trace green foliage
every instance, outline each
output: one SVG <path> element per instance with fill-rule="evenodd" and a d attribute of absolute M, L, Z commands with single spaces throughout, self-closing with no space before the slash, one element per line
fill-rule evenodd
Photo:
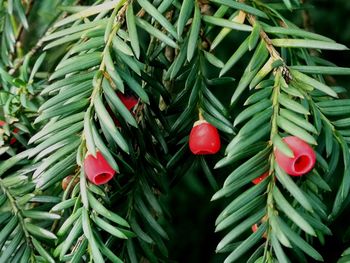
<path fill-rule="evenodd" d="M 46 4 L 33 1 L 0 0 L 0 119 L 4 122 L 0 128 L 0 262 L 169 262 L 173 255 L 174 225 L 172 221 L 175 209 L 168 197 L 175 194 L 174 187 L 194 176 L 205 175 L 214 206 L 221 209 L 215 223 L 215 232 L 222 232 L 215 251 L 223 256 L 223 262 L 290 262 L 314 260 L 322 261 L 324 253 L 315 244 L 324 244 L 325 236 L 331 235 L 330 224 L 341 215 L 349 202 L 350 178 L 350 100 L 346 98 L 345 89 L 335 85 L 328 75 L 348 75 L 350 70 L 320 58 L 321 50 L 343 51 L 349 48 L 327 37 L 303 29 L 287 18 L 305 7 L 298 0 L 268 1 L 231 1 L 225 0 L 197 1 L 150 0 L 76 1 L 62 1 L 57 15 L 51 22 L 33 18 Z M 279 150 L 290 157 L 294 154 L 282 138 L 289 135 L 297 136 L 315 148 L 318 163 L 311 172 L 297 179 L 287 175 L 275 161 L 274 150 Z M 214 157 L 194 156 L 188 149 L 188 135 L 195 121 L 204 118 L 221 132 L 222 150 Z M 95 155 L 99 150 L 117 174 L 107 185 L 97 186 L 86 180 L 83 162 L 87 154 Z M 139 99 L 130 113 L 117 93 L 130 94 Z M 266 172 L 268 176 L 256 186 L 251 182 Z M 72 178 L 63 191 L 61 183 L 68 175 Z M 347 262 L 349 254 L 347 249 L 338 262 Z M 41 25 L 34 35 L 30 34 L 39 20 Z M 256 224 L 258 229 L 252 232 L 251 227 Z M 195 204 L 191 212 L 197 213 Z"/>

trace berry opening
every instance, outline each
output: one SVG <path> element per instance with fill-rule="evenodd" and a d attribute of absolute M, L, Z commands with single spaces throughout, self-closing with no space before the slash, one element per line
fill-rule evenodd
<path fill-rule="evenodd" d="M 98 174 L 95 178 L 95 180 L 94 180 L 96 185 L 104 184 L 108 182 L 108 181 L 112 179 L 113 175 L 108 173 L 100 173 L 102 174 Z"/>
<path fill-rule="evenodd" d="M 312 161 L 308 155 L 302 155 L 297 158 L 296 159 L 294 163 L 294 170 L 299 173 L 305 173 L 309 171 L 310 169 L 310 165 L 312 162 Z"/>

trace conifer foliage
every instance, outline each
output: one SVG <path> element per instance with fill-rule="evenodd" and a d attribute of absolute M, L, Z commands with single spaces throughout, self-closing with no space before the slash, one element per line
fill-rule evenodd
<path fill-rule="evenodd" d="M 60 1 L 59 11 L 49 19 L 40 20 L 40 8 L 46 1 L 0 0 L 0 262 L 171 262 L 172 218 L 173 210 L 167 197 L 181 180 L 195 169 L 198 177 L 205 177 L 211 199 L 222 211 L 216 215 L 215 230 L 221 239 L 212 253 L 222 253 L 224 262 L 294 262 L 323 261 L 322 253 L 313 245 L 320 243 L 326 247 L 325 236 L 332 234 L 329 226 L 347 206 L 350 187 L 350 100 L 346 98 L 346 89 L 336 85 L 325 76 L 350 74 L 350 69 L 339 67 L 321 57 L 321 50 L 345 51 L 349 48 L 326 37 L 302 28 L 292 21 L 304 7 L 300 0 L 110 0 Z M 347 262 L 350 252 L 346 250 L 339 262 Z M 43 24 L 36 30 L 37 23 Z"/>

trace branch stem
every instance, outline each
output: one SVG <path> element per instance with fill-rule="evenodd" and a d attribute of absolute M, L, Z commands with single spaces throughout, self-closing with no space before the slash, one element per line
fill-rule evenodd
<path fill-rule="evenodd" d="M 271 40 L 266 33 L 266 32 L 261 29 L 260 32 L 260 36 L 263 41 L 264 41 L 269 52 L 271 57 L 277 60 L 279 59 L 282 60 L 282 59 L 279 53 L 272 44 Z M 250 24 L 254 27 L 254 26 L 257 22 L 255 16 L 251 15 L 252 14 L 247 14 L 247 19 Z"/>
<path fill-rule="evenodd" d="M 0 188 L 2 191 L 6 196 L 9 201 L 14 215 L 18 218 L 19 224 L 22 229 L 26 239 L 28 246 L 32 247 L 32 241 L 31 243 L 30 235 L 25 226 L 24 218 L 22 214 L 22 210 L 18 205 L 15 199 L 7 188 L 3 182 L 3 181 L 0 177 Z"/>

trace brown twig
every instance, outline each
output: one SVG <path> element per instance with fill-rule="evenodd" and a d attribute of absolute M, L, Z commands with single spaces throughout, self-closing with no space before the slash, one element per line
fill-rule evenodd
<path fill-rule="evenodd" d="M 27 56 L 31 57 L 32 56 L 41 48 L 44 42 L 42 37 L 32 49 L 23 57 L 19 59 L 18 60 L 16 64 L 9 70 L 9 74 L 12 75 L 18 70 L 23 63 L 24 62 L 24 58 Z M 47 33 L 49 32 L 48 30 Z"/>
<path fill-rule="evenodd" d="M 286 64 L 285 63 L 279 52 L 276 50 L 272 43 L 270 38 L 269 37 L 266 33 L 266 32 L 261 29 L 260 31 L 260 35 L 261 39 L 265 42 L 266 46 L 267 49 L 272 59 L 273 58 L 275 60 L 279 60 L 283 61 L 283 64 Z M 292 77 L 289 71 L 288 67 L 287 67 L 284 65 L 282 67 L 282 75 L 286 82 L 289 83 L 292 79 Z M 249 14 L 247 14 L 247 19 L 249 23 L 253 26 L 256 24 L 256 19 L 253 15 Z"/>
<path fill-rule="evenodd" d="M 271 41 L 271 40 L 268 36 L 265 31 L 261 30 L 260 31 L 260 36 L 263 41 L 264 41 L 269 52 L 271 57 L 282 60 L 282 59 L 279 53 L 272 44 Z M 256 19 L 253 15 L 249 14 L 247 14 L 247 19 L 250 24 L 254 27 L 254 26 L 256 23 Z"/>
<path fill-rule="evenodd" d="M 24 31 L 24 26 L 21 24 L 18 31 L 17 35 L 15 39 L 15 45 L 17 48 L 17 49 L 21 47 L 21 43 L 20 40 L 22 39 Z M 28 17 L 29 14 L 32 9 L 34 2 L 35 1 L 31 0 L 28 3 L 28 5 L 25 12 L 25 16 Z M 15 49 L 10 53 L 10 57 L 13 57 L 15 55 L 16 51 L 16 49 Z"/>

